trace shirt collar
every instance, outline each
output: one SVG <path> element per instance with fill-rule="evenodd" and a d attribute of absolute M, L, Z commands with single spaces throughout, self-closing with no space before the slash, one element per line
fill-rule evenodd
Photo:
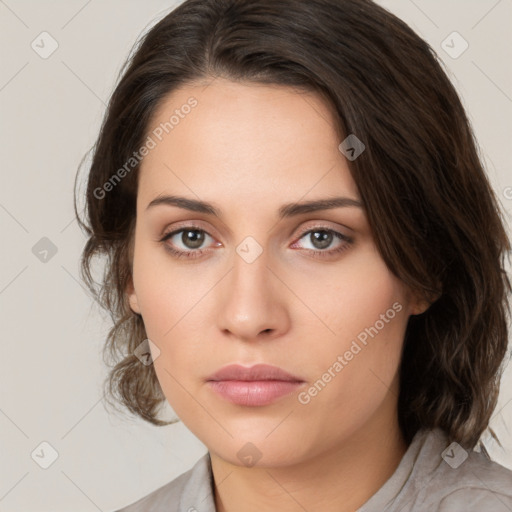
<path fill-rule="evenodd" d="M 192 468 L 190 476 L 183 488 L 180 498 L 178 512 L 216 512 L 214 497 L 214 483 L 211 466 L 211 461 L 209 451 L 201 458 L 200 458 Z"/>

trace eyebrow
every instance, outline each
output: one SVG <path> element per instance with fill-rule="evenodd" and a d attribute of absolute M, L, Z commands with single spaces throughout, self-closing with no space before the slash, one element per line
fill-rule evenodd
<path fill-rule="evenodd" d="M 363 204 L 358 200 L 346 197 L 335 197 L 296 203 L 283 204 L 278 211 L 279 219 L 282 219 L 299 215 L 318 211 L 343 207 L 354 207 L 363 208 Z M 146 210 L 159 205 L 163 205 L 174 206 L 191 211 L 215 216 L 221 218 L 221 211 L 212 204 L 207 202 L 174 195 L 161 195 L 152 200 L 146 208 Z"/>

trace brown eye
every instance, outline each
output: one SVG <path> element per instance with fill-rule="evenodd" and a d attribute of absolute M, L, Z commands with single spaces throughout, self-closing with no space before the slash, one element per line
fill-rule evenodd
<path fill-rule="evenodd" d="M 173 231 L 167 234 L 160 240 L 164 245 L 166 250 L 174 256 L 179 257 L 194 258 L 199 256 L 206 252 L 206 249 L 202 248 L 205 243 L 207 237 L 212 238 L 206 231 L 195 226 L 186 226 L 186 227 Z"/>
<path fill-rule="evenodd" d="M 186 246 L 190 249 L 196 249 L 200 247 L 204 242 L 205 237 L 203 232 L 196 230 L 183 230 L 180 241 Z"/>
<path fill-rule="evenodd" d="M 334 239 L 333 233 L 327 231 L 321 230 L 313 231 L 309 232 L 310 239 L 315 247 L 315 248 L 320 249 L 325 249 L 329 247 Z"/>
<path fill-rule="evenodd" d="M 312 248 L 301 246 L 308 252 L 310 252 L 320 257 L 328 257 L 344 251 L 353 243 L 353 239 L 343 234 L 329 228 L 323 227 L 317 227 L 303 232 L 298 240 L 306 239 L 312 246 Z M 296 241 L 292 246 L 294 249 L 297 245 Z M 334 247 L 331 246 L 335 243 Z"/>

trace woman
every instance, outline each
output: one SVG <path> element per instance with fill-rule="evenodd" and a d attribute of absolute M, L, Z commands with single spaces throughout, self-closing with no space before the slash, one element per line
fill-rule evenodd
<path fill-rule="evenodd" d="M 148 32 L 132 57 L 111 99 L 95 149 L 88 180 L 86 217 L 82 224 L 89 237 L 83 256 L 83 276 L 116 321 L 105 346 L 116 361 L 108 382 L 109 392 L 132 412 L 156 425 L 169 424 L 158 417 L 165 399 L 188 428 L 208 447 L 208 453 L 188 472 L 121 511 L 399 511 L 512 511 L 512 472 L 473 450 L 489 423 L 499 393 L 499 378 L 506 362 L 509 283 L 503 267 L 510 248 L 499 207 L 480 162 L 470 126 L 458 96 L 429 46 L 401 21 L 369 0 L 186 0 Z M 90 266 L 95 255 L 105 256 L 107 265 L 99 289 L 95 289 Z"/>

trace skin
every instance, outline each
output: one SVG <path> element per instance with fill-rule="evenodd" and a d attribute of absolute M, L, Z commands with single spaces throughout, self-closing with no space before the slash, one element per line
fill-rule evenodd
<path fill-rule="evenodd" d="M 349 206 L 322 210 L 279 220 L 277 211 L 283 204 L 341 196 L 361 201 L 344 155 L 337 149 L 341 141 L 328 105 L 315 93 L 300 93 L 288 87 L 233 82 L 219 78 L 208 84 L 190 84 L 167 95 L 152 120 L 148 134 L 193 95 L 199 103 L 145 156 L 140 169 L 133 257 L 133 280 L 127 291 L 132 310 L 142 315 L 148 337 L 161 353 L 154 351 L 154 368 L 166 398 L 180 419 L 209 448 L 215 484 L 215 501 L 218 512 L 253 511 L 353 511 L 367 501 L 393 473 L 407 448 L 397 421 L 398 369 L 408 316 L 422 313 L 427 307 L 392 274 L 377 251 L 364 208 Z M 299 391 L 308 390 L 349 348 L 358 335 L 381 318 L 397 302 L 402 308 L 307 404 L 300 403 L 295 392 L 261 408 L 234 405 L 212 391 L 204 379 L 228 363 L 276 365 L 306 381 Z M 165 193 L 211 202 L 222 212 L 221 218 L 164 204 L 147 208 L 152 200 Z M 180 233 L 161 243 L 164 234 L 192 225 L 204 231 L 203 254 L 196 258 L 177 258 L 165 250 L 166 245 L 182 251 L 198 251 L 198 245 Z M 263 252 L 250 264 L 235 250 L 247 236 L 254 237 Z M 332 229 L 352 239 L 352 244 L 334 237 L 322 247 L 306 230 Z M 249 441 L 262 455 L 255 465 L 248 468 L 236 454 Z M 341 252 L 328 255 L 327 251 L 345 246 Z"/>

